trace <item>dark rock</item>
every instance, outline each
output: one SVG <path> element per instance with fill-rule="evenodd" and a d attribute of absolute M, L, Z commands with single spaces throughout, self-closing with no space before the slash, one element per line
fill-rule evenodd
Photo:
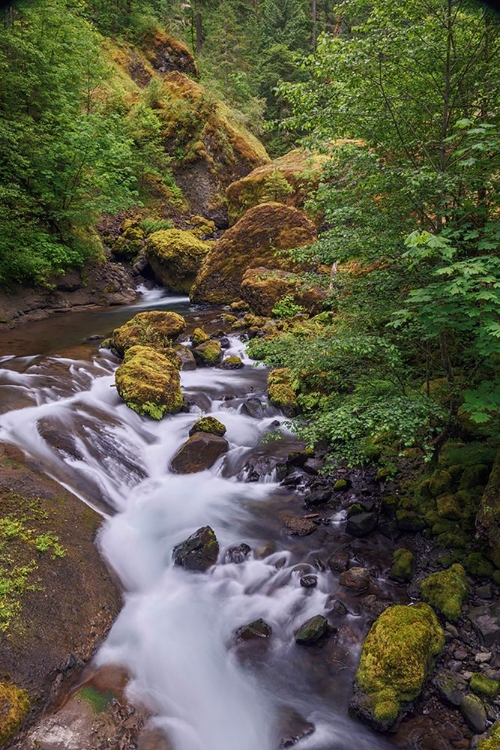
<path fill-rule="evenodd" d="M 368 569 L 361 567 L 354 567 L 341 573 L 339 577 L 339 583 L 343 586 L 356 591 L 362 591 L 366 589 L 370 582 L 370 575 Z"/>
<path fill-rule="evenodd" d="M 346 606 L 339 600 L 334 600 L 330 608 L 330 611 L 334 614 L 342 616 L 348 614 L 348 610 Z"/>
<path fill-rule="evenodd" d="M 470 694 L 463 697 L 460 703 L 460 710 L 468 725 L 474 733 L 479 734 L 485 732 L 487 725 L 487 717 L 484 705 L 480 698 L 474 695 Z"/>
<path fill-rule="evenodd" d="M 490 583 L 477 587 L 475 593 L 478 598 L 488 600 L 492 599 L 492 587 Z"/>
<path fill-rule="evenodd" d="M 230 341 L 226 336 L 222 336 L 219 340 L 219 343 L 222 349 L 225 349 L 223 350 L 230 348 Z"/>
<path fill-rule="evenodd" d="M 299 536 L 306 536 L 314 532 L 317 528 L 316 524 L 310 519 L 303 518 L 303 517 L 287 515 L 283 517 L 283 522 L 289 534 Z"/>
<path fill-rule="evenodd" d="M 324 465 L 324 462 L 319 459 L 315 458 L 308 458 L 305 462 L 303 466 L 304 471 L 308 474 L 317 475 Z"/>
<path fill-rule="evenodd" d="M 300 585 L 305 588 L 313 588 L 317 586 L 318 580 L 317 576 L 313 574 L 306 574 L 300 578 Z"/>
<path fill-rule="evenodd" d="M 241 481 L 252 482 L 257 482 L 261 481 L 263 477 L 271 475 L 275 470 L 279 480 L 283 477 L 286 471 L 286 465 L 282 459 L 272 456 L 264 455 L 266 456 L 257 456 L 251 459 L 247 462 L 238 476 Z"/>
<path fill-rule="evenodd" d="M 310 457 L 306 451 L 293 451 L 288 455 L 287 462 L 289 465 L 298 467 L 302 468 L 307 460 Z"/>
<path fill-rule="evenodd" d="M 295 640 L 298 645 L 310 645 L 315 643 L 327 633 L 329 629 L 328 621 L 326 619 L 323 615 L 317 615 L 304 622 L 295 633 Z"/>
<path fill-rule="evenodd" d="M 229 445 L 225 438 L 207 433 L 197 432 L 184 443 L 171 460 L 170 467 L 173 472 L 181 474 L 193 473 L 205 470 L 211 467 L 221 455 L 227 452 Z"/>
<path fill-rule="evenodd" d="M 433 683 L 441 698 L 447 703 L 455 707 L 459 707 L 466 690 L 466 683 L 464 679 L 451 670 L 441 669 L 434 678 Z"/>
<path fill-rule="evenodd" d="M 337 551 L 333 553 L 328 559 L 327 563 L 329 568 L 333 571 L 340 572 L 346 571 L 348 567 L 350 557 L 348 552 Z"/>
<path fill-rule="evenodd" d="M 216 563 L 219 551 L 218 541 L 212 528 L 208 526 L 200 528 L 181 544 L 176 546 L 173 551 L 173 557 L 175 564 L 179 565 L 189 570 L 198 571 L 204 571 Z"/>
<path fill-rule="evenodd" d="M 293 746 L 303 739 L 314 733 L 316 727 L 312 723 L 306 720 L 295 711 L 293 709 L 286 712 L 289 714 L 285 717 L 285 727 L 282 738 L 279 745 L 280 748 L 288 748 Z"/>
<path fill-rule="evenodd" d="M 190 348 L 185 346 L 179 345 L 175 350 L 181 361 L 181 369 L 184 371 L 192 371 L 196 369 L 196 362 L 193 354 Z"/>
<path fill-rule="evenodd" d="M 363 537 L 370 533 L 376 528 L 378 520 L 376 514 L 372 512 L 367 512 L 351 516 L 347 521 L 346 532 L 351 535 L 357 537 Z"/>
<path fill-rule="evenodd" d="M 242 544 L 228 548 L 225 553 L 224 558 L 224 563 L 232 563 L 239 564 L 245 561 L 250 553 L 251 549 L 249 545 L 243 542 Z"/>
<path fill-rule="evenodd" d="M 261 618 L 256 620 L 245 626 L 240 627 L 235 634 L 238 640 L 242 640 L 245 641 L 253 639 L 268 639 L 272 634 L 272 628 Z"/>
<path fill-rule="evenodd" d="M 373 594 L 362 598 L 360 603 L 365 611 L 369 613 L 374 619 L 378 617 L 390 606 L 389 602 L 380 600 Z"/>
<path fill-rule="evenodd" d="M 327 503 L 332 497 L 332 491 L 327 489 L 320 490 L 314 491 L 308 494 L 304 499 L 306 506 L 310 507 Z"/>
<path fill-rule="evenodd" d="M 301 471 L 295 471 L 283 478 L 282 483 L 283 485 L 289 487 L 296 487 L 304 482 L 305 476 Z"/>
<path fill-rule="evenodd" d="M 488 647 L 496 643 L 500 644 L 500 602 L 492 602 L 487 604 L 476 607 L 470 608 L 468 612 L 468 616 L 474 628 L 480 637 L 484 645 Z"/>
<path fill-rule="evenodd" d="M 260 419 L 267 416 L 266 411 L 264 406 L 259 399 L 255 397 L 251 397 L 244 402 L 241 407 L 241 413 L 247 415 L 256 419 Z"/>

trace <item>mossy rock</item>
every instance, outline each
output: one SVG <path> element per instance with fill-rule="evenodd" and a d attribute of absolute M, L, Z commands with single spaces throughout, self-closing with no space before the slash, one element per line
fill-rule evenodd
<path fill-rule="evenodd" d="M 215 222 L 202 216 L 195 215 L 190 218 L 189 223 L 192 227 L 189 231 L 193 233 L 197 237 L 203 240 L 214 235 L 216 228 Z"/>
<path fill-rule="evenodd" d="M 154 33 L 148 36 L 144 39 L 142 44 L 147 58 L 155 70 L 163 74 L 173 71 L 179 71 L 196 77 L 198 74 L 198 68 L 194 57 L 188 47 L 178 40 L 166 34 L 163 30 L 155 29 Z"/>
<path fill-rule="evenodd" d="M 473 466 L 465 468 L 461 476 L 459 487 L 464 490 L 473 489 L 478 486 L 484 487 L 487 483 L 490 473 L 491 466 L 483 464 L 477 464 Z"/>
<path fill-rule="evenodd" d="M 465 533 L 463 533 L 457 526 L 456 530 L 441 533 L 436 536 L 435 541 L 438 547 L 442 549 L 461 550 L 467 549 L 469 545 L 469 540 Z"/>
<path fill-rule="evenodd" d="M 229 186 L 227 190 L 228 211 L 230 223 L 234 224 L 249 208 L 268 201 L 278 201 L 297 208 L 303 208 L 304 204 L 311 192 L 317 188 L 322 174 L 322 169 L 327 157 L 301 149 L 295 149 L 263 166 L 258 167 L 249 174 Z"/>
<path fill-rule="evenodd" d="M 127 353 L 126 359 L 118 368 L 115 374 L 115 381 L 118 393 L 128 406 L 142 416 L 146 416 L 159 420 L 166 414 L 179 412 L 183 405 L 183 398 L 180 386 L 180 378 L 178 370 L 173 366 L 169 360 L 150 347 L 141 346 L 131 348 Z"/>
<path fill-rule="evenodd" d="M 490 577 L 494 571 L 494 566 L 479 552 L 472 552 L 464 558 L 463 565 L 469 574 L 480 577 Z"/>
<path fill-rule="evenodd" d="M 113 256 L 119 260 L 131 261 L 142 251 L 144 242 L 144 231 L 137 226 L 132 226 L 125 229 L 119 237 L 114 242 L 111 248 Z"/>
<path fill-rule="evenodd" d="M 497 568 L 500 568 L 500 449 L 496 456 L 489 479 L 481 499 L 478 513 L 476 519 L 476 528 L 478 537 L 486 543 L 487 547 L 487 555 Z"/>
<path fill-rule="evenodd" d="M 424 529 L 426 525 L 425 520 L 416 512 L 412 510 L 408 510 L 400 507 L 396 512 L 396 517 L 397 525 L 400 530 L 415 533 Z"/>
<path fill-rule="evenodd" d="M 457 499 L 453 494 L 446 494 L 437 498 L 437 514 L 442 518 L 453 521 L 457 521 L 460 520 L 462 513 L 460 504 Z"/>
<path fill-rule="evenodd" d="M 150 311 L 139 313 L 126 323 L 113 331 L 113 346 L 121 357 L 127 349 L 137 345 L 144 345 L 158 349 L 169 348 L 173 340 L 186 330 L 186 322 L 182 316 L 173 312 Z"/>
<path fill-rule="evenodd" d="M 401 717 L 419 695 L 436 658 L 443 648 L 445 641 L 443 631 L 431 607 L 422 602 L 413 606 L 395 605 L 385 610 L 372 626 L 364 642 L 355 681 L 355 694 L 350 704 L 350 712 L 367 721 L 376 729 L 383 731 L 395 729 Z"/>
<path fill-rule="evenodd" d="M 222 349 L 219 342 L 214 340 L 209 340 L 197 346 L 192 350 L 197 364 L 201 366 L 215 366 L 222 360 Z"/>
<path fill-rule="evenodd" d="M 155 232 L 149 236 L 146 245 L 145 254 L 157 281 L 171 291 L 188 294 L 201 267 L 202 263 L 210 248 L 210 244 L 201 240 L 190 231 L 185 231 L 178 229 L 168 229 Z"/>
<path fill-rule="evenodd" d="M 491 699 L 497 695 L 500 689 L 500 680 L 491 679 L 479 672 L 473 674 L 470 680 L 469 686 L 472 691 L 477 694 Z"/>
<path fill-rule="evenodd" d="M 407 581 L 411 580 L 413 573 L 414 559 L 414 555 L 410 550 L 403 548 L 399 548 L 394 551 L 392 559 L 391 577 L 398 581 Z"/>
<path fill-rule="evenodd" d="M 451 489 L 453 481 L 450 473 L 444 469 L 436 469 L 430 478 L 429 483 L 429 491 L 433 497 L 437 497 L 447 493 Z"/>
<path fill-rule="evenodd" d="M 479 744 L 477 744 L 476 750 L 500 750 L 500 722 L 496 722 L 491 728 L 489 733 L 489 737 L 485 737 L 479 741 Z"/>
<path fill-rule="evenodd" d="M 123 358 L 123 362 L 126 362 L 133 356 L 141 355 L 147 358 L 149 357 L 152 350 L 166 359 L 175 369 L 180 370 L 182 369 L 182 360 L 177 351 L 173 348 L 169 347 L 161 348 L 157 348 L 150 346 L 137 345 L 126 350 Z"/>
<path fill-rule="evenodd" d="M 429 604 L 441 613 L 449 620 L 454 621 L 459 619 L 462 614 L 462 607 L 468 595 L 468 587 L 465 570 L 462 565 L 457 563 L 446 570 L 437 572 L 430 575 L 421 583 L 420 587 L 422 598 Z"/>
<path fill-rule="evenodd" d="M 231 370 L 240 369 L 244 367 L 244 363 L 238 355 L 232 355 L 225 358 L 220 364 L 220 368 L 226 370 Z"/>
<path fill-rule="evenodd" d="M 204 343 L 210 339 L 209 335 L 201 328 L 197 327 L 199 328 L 195 328 L 191 336 L 191 340 L 193 344 L 193 346 L 197 346 Z"/>
<path fill-rule="evenodd" d="M 17 731 L 27 715 L 30 708 L 30 700 L 27 692 L 11 683 L 4 682 L 0 682 L 0 745 L 3 746 Z"/>
<path fill-rule="evenodd" d="M 287 254 L 278 255 L 279 251 L 286 250 L 310 244 L 316 240 L 316 229 L 310 220 L 297 209 L 277 203 L 268 203 L 252 208 L 212 246 L 204 262 L 191 293 L 191 299 L 195 302 L 229 303 L 241 299 L 241 286 L 244 274 L 249 268 L 262 267 L 293 270 L 293 263 Z"/>
<path fill-rule="evenodd" d="M 208 416 L 197 420 L 188 433 L 190 437 L 198 432 L 202 432 L 224 437 L 227 427 L 214 417 Z"/>
<path fill-rule="evenodd" d="M 298 411 L 296 392 L 292 375 L 288 368 L 279 368 L 269 373 L 268 378 L 268 392 L 270 403 L 282 410 L 286 416 L 294 416 Z"/>
<path fill-rule="evenodd" d="M 241 294 L 255 312 L 260 315 L 269 316 L 273 314 L 273 310 L 277 304 L 285 298 L 291 300 L 294 305 L 301 308 L 311 314 L 315 314 L 320 312 L 327 295 L 327 290 L 317 284 L 305 281 L 302 275 L 281 270 L 262 267 L 249 268 L 243 275 L 241 286 Z"/>
<path fill-rule="evenodd" d="M 230 309 L 234 311 L 235 312 L 245 312 L 249 310 L 250 308 L 249 304 L 243 300 L 240 299 L 235 301 L 230 304 Z"/>

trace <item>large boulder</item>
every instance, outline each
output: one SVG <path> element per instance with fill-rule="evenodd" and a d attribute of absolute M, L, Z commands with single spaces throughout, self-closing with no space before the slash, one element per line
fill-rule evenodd
<path fill-rule="evenodd" d="M 251 173 L 230 185 L 227 190 L 228 211 L 230 223 L 233 224 L 250 208 L 264 202 L 275 201 L 299 208 L 303 208 L 305 202 L 311 193 L 318 185 L 321 178 L 323 165 L 327 158 L 326 155 L 314 154 L 304 149 L 295 149 L 288 153 L 254 169 Z"/>
<path fill-rule="evenodd" d="M 488 551 L 487 554 L 496 567 L 500 569 L 500 449 L 496 456 L 490 476 L 482 497 L 479 510 L 476 519 L 476 524 L 477 536 L 486 543 Z"/>
<path fill-rule="evenodd" d="M 432 608 L 423 602 L 413 606 L 397 605 L 389 607 L 378 618 L 372 626 L 364 642 L 355 681 L 355 691 L 349 707 L 349 712 L 367 722 L 378 731 L 393 731 L 420 693 L 436 658 L 443 648 L 445 641 L 443 631 Z"/>
<path fill-rule="evenodd" d="M 192 350 L 196 363 L 201 366 L 213 366 L 219 363 L 222 358 L 222 349 L 220 344 L 218 341 L 211 339 L 197 346 Z"/>
<path fill-rule="evenodd" d="M 270 316 L 277 303 L 287 298 L 295 305 L 312 314 L 321 312 L 323 303 L 327 295 L 327 290 L 304 280 L 302 275 L 290 272 L 262 267 L 248 269 L 244 274 L 241 285 L 241 296 L 258 315 Z"/>
<path fill-rule="evenodd" d="M 241 300 L 241 286 L 244 274 L 249 268 L 260 267 L 275 268 L 283 270 L 294 270 L 291 259 L 277 252 L 310 244 L 316 240 L 316 227 L 300 210 L 274 202 L 258 205 L 251 209 L 211 247 L 191 292 L 192 301 L 199 302 L 226 303 Z"/>
<path fill-rule="evenodd" d="M 226 439 L 218 435 L 202 432 L 196 432 L 184 443 L 174 456 L 171 461 L 170 467 L 173 472 L 181 474 L 194 473 L 208 469 L 228 450 L 229 445 Z"/>
<path fill-rule="evenodd" d="M 188 294 L 204 259 L 210 248 L 210 244 L 201 240 L 191 232 L 178 229 L 166 229 L 152 233 L 148 238 L 146 245 L 146 257 L 153 271 L 156 280 L 171 291 Z"/>
<path fill-rule="evenodd" d="M 174 548 L 173 553 L 174 563 L 189 570 L 198 571 L 205 571 L 217 562 L 219 551 L 219 545 L 215 534 L 213 530 L 210 526 L 205 526 L 200 528 L 195 532 L 186 540 Z"/>
<path fill-rule="evenodd" d="M 127 349 L 137 345 L 144 345 L 158 349 L 170 348 L 172 341 L 186 330 L 186 322 L 182 316 L 173 312 L 150 311 L 139 313 L 120 327 L 113 331 L 113 346 L 122 357 Z"/>
<path fill-rule="evenodd" d="M 453 621 L 460 619 L 462 612 L 462 606 L 468 595 L 468 587 L 465 570 L 461 564 L 454 564 L 448 569 L 434 573 L 425 578 L 420 585 L 421 594 L 423 599 L 440 612 L 449 620 Z"/>
<path fill-rule="evenodd" d="M 179 412 L 183 405 L 183 398 L 180 386 L 180 378 L 178 370 L 168 359 L 151 347 L 137 346 L 128 350 L 124 361 L 117 369 L 115 375 L 115 381 L 118 393 L 128 406 L 142 416 L 148 416 L 154 419 L 160 419 L 166 414 Z"/>

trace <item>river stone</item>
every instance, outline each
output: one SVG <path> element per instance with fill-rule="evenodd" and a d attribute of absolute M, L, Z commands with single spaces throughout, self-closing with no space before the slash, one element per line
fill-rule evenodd
<path fill-rule="evenodd" d="M 283 517 L 283 522 L 289 534 L 299 536 L 301 537 L 306 536 L 312 533 L 317 529 L 317 525 L 312 520 L 297 516 L 287 515 Z"/>
<path fill-rule="evenodd" d="M 495 644 L 500 644 L 500 603 L 496 602 L 493 602 L 477 607 L 470 608 L 468 612 L 468 616 L 480 638 L 485 646 L 489 647 Z"/>
<path fill-rule="evenodd" d="M 327 563 L 328 567 L 333 571 L 340 572 L 346 571 L 348 567 L 350 557 L 349 553 L 340 551 L 339 552 L 335 552 L 328 558 Z"/>
<path fill-rule="evenodd" d="M 263 405 L 259 399 L 255 397 L 251 397 L 245 401 L 242 405 L 240 409 L 241 413 L 256 419 L 260 419 L 267 416 Z"/>
<path fill-rule="evenodd" d="M 310 645 L 315 643 L 328 632 L 329 628 L 327 619 L 322 615 L 317 615 L 312 617 L 302 624 L 295 633 L 295 642 L 300 645 Z"/>
<path fill-rule="evenodd" d="M 197 364 L 201 366 L 215 366 L 222 360 L 222 350 L 218 341 L 213 340 L 209 340 L 195 347 L 192 351 Z"/>
<path fill-rule="evenodd" d="M 356 537 L 362 537 L 372 532 L 377 527 L 377 515 L 372 512 L 366 512 L 353 515 L 348 519 L 346 527 L 346 533 Z"/>
<path fill-rule="evenodd" d="M 187 569 L 195 571 L 204 571 L 216 563 L 219 551 L 219 545 L 215 533 L 211 527 L 207 526 L 200 528 L 195 532 L 186 540 L 174 548 L 173 553 L 174 563 Z"/>
<path fill-rule="evenodd" d="M 272 635 L 272 628 L 261 618 L 256 620 L 245 626 L 240 627 L 235 634 L 238 640 L 243 640 L 245 641 L 259 638 L 266 639 Z"/>
<path fill-rule="evenodd" d="M 370 582 L 370 576 L 368 568 L 358 567 L 354 567 L 341 573 L 339 577 L 339 583 L 343 586 L 351 589 L 355 591 L 362 591 L 366 589 Z"/>
<path fill-rule="evenodd" d="M 219 365 L 221 369 L 228 370 L 232 370 L 244 368 L 244 364 L 240 357 L 236 355 L 232 355 L 227 357 L 223 359 L 220 365 Z"/>
<path fill-rule="evenodd" d="M 190 348 L 182 345 L 174 347 L 175 351 L 179 357 L 181 362 L 181 369 L 184 371 L 191 371 L 196 370 L 196 362 L 193 354 Z"/>
<path fill-rule="evenodd" d="M 224 558 L 224 563 L 229 563 L 240 564 L 244 562 L 247 558 L 251 551 L 250 545 L 243 543 L 242 544 L 228 548 L 225 553 Z"/>
<path fill-rule="evenodd" d="M 213 416 L 206 416 L 196 421 L 189 431 L 189 436 L 191 437 L 195 434 L 200 432 L 215 435 L 221 437 L 225 435 L 227 427 Z"/>
<path fill-rule="evenodd" d="M 308 494 L 304 499 L 306 506 L 312 506 L 321 505 L 327 503 L 332 497 L 332 490 L 323 489 L 314 491 Z"/>
<path fill-rule="evenodd" d="M 194 473 L 208 469 L 215 463 L 220 456 L 227 452 L 229 445 L 225 438 L 207 433 L 201 432 L 197 432 L 190 437 L 180 448 L 171 460 L 170 467 L 174 473 L 183 474 Z"/>
<path fill-rule="evenodd" d="M 317 576 L 314 574 L 306 574 L 300 578 L 300 585 L 305 588 L 313 588 L 317 586 L 318 580 Z"/>
<path fill-rule="evenodd" d="M 451 670 L 441 669 L 434 678 L 433 683 L 441 697 L 449 704 L 456 707 L 460 706 L 463 697 L 466 691 L 466 682 L 461 676 Z"/>
<path fill-rule="evenodd" d="M 294 746 L 301 740 L 313 734 L 315 730 L 315 726 L 299 714 L 293 709 L 285 709 L 283 716 L 280 721 L 283 726 L 282 738 L 279 744 L 279 748 L 288 748 Z"/>
<path fill-rule="evenodd" d="M 460 710 L 468 725 L 474 733 L 479 734 L 485 732 L 487 725 L 487 717 L 484 705 L 480 698 L 474 695 L 470 694 L 463 697 L 460 703 Z"/>

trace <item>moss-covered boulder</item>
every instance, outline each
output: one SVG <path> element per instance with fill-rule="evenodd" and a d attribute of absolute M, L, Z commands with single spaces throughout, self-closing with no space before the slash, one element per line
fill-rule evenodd
<path fill-rule="evenodd" d="M 368 722 L 371 726 L 380 731 L 394 731 L 400 720 L 420 693 L 436 658 L 444 646 L 444 633 L 431 607 L 422 602 L 413 606 L 395 605 L 385 610 L 372 626 L 364 642 L 355 681 L 355 691 L 349 707 L 350 713 Z"/>
<path fill-rule="evenodd" d="M 137 345 L 145 345 L 157 349 L 170 348 L 172 341 L 186 330 L 186 322 L 182 316 L 173 312 L 150 311 L 139 313 L 113 332 L 113 346 L 122 357 L 127 349 Z"/>
<path fill-rule="evenodd" d="M 166 414 L 179 412 L 183 405 L 183 398 L 180 386 L 180 378 L 178 370 L 167 358 L 150 347 L 140 346 L 129 349 L 125 360 L 118 368 L 115 374 L 115 381 L 118 393 L 128 406 L 142 416 L 146 416 L 159 420 Z"/>
<path fill-rule="evenodd" d="M 197 364 L 201 366 L 215 366 L 222 360 L 222 349 L 220 343 L 215 340 L 209 340 L 195 347 L 192 351 Z"/>
<path fill-rule="evenodd" d="M 188 294 L 200 269 L 202 263 L 210 248 L 210 244 L 201 240 L 190 231 L 185 231 L 178 229 L 168 229 L 155 232 L 148 237 L 145 250 L 146 257 L 153 271 L 156 280 L 171 291 Z"/>
<path fill-rule="evenodd" d="M 446 570 L 437 572 L 430 575 L 421 583 L 420 587 L 422 598 L 451 621 L 457 620 L 461 617 L 463 604 L 467 598 L 468 594 L 468 587 L 465 570 L 461 564 L 456 563 Z"/>
<path fill-rule="evenodd" d="M 413 573 L 414 559 L 414 555 L 410 550 L 403 548 L 399 548 L 394 551 L 393 555 L 391 571 L 391 577 L 398 581 L 410 581 Z"/>
<path fill-rule="evenodd" d="M 273 202 L 256 206 L 250 210 L 212 246 L 204 262 L 191 293 L 192 301 L 199 302 L 226 303 L 241 300 L 241 286 L 244 274 L 249 268 L 264 267 L 273 269 L 294 270 L 292 262 L 286 255 L 280 256 L 277 252 L 310 244 L 316 240 L 316 230 L 314 224 L 300 211 L 294 208 Z"/>
<path fill-rule="evenodd" d="M 244 274 L 241 285 L 241 294 L 243 298 L 258 315 L 271 316 L 275 307 L 284 299 L 289 300 L 290 312 L 303 310 L 311 314 L 321 313 L 323 303 L 327 295 L 327 289 L 306 281 L 300 274 L 262 267 L 248 269 Z"/>
<path fill-rule="evenodd" d="M 16 732 L 29 711 L 30 705 L 29 697 L 27 692 L 17 687 L 13 683 L 0 682 L 0 746 L 3 746 Z"/>
<path fill-rule="evenodd" d="M 270 402 L 275 406 L 283 411 L 286 416 L 294 416 L 297 412 L 297 403 L 296 388 L 292 374 L 288 368 L 278 368 L 269 373 L 268 378 L 268 393 Z"/>
<path fill-rule="evenodd" d="M 489 479 L 481 499 L 480 506 L 476 519 L 476 526 L 477 536 L 486 543 L 488 556 L 497 568 L 500 568 L 500 449 L 496 456 Z"/>
<path fill-rule="evenodd" d="M 244 367 L 244 363 L 239 356 L 235 355 L 231 355 L 223 359 L 223 360 L 220 364 L 220 368 L 226 370 L 231 370 L 240 369 Z"/>
<path fill-rule="evenodd" d="M 481 738 L 479 742 L 476 746 L 475 750 L 500 750 L 500 722 L 497 722 L 492 726 L 488 736 Z"/>
<path fill-rule="evenodd" d="M 204 343 L 210 339 L 209 335 L 201 328 L 197 327 L 193 331 L 191 338 L 192 343 L 195 347 L 203 343 Z"/>
<path fill-rule="evenodd" d="M 190 437 L 199 432 L 207 433 L 223 437 L 226 432 L 226 426 L 214 417 L 208 416 L 197 420 L 191 428 L 189 432 Z"/>
<path fill-rule="evenodd" d="M 312 191 L 316 189 L 321 178 L 323 166 L 327 158 L 325 155 L 315 154 L 303 149 L 296 149 L 282 156 L 277 158 L 266 164 L 256 168 L 249 174 L 228 186 L 227 193 L 228 211 L 230 223 L 234 224 L 248 209 L 265 202 L 272 201 L 281 202 L 301 209 Z"/>
<path fill-rule="evenodd" d="M 428 487 L 430 492 L 433 497 L 437 497 L 446 493 L 449 491 L 452 485 L 453 481 L 451 474 L 446 469 L 436 469 L 430 478 Z"/>
<path fill-rule="evenodd" d="M 122 227 L 122 232 L 118 238 L 113 242 L 111 249 L 113 256 L 119 260 L 129 261 L 135 258 L 143 249 L 145 232 L 133 221 L 131 226 L 128 224 Z"/>
<path fill-rule="evenodd" d="M 487 677 L 480 672 L 476 672 L 471 677 L 469 685 L 471 690 L 477 694 L 489 698 L 494 698 L 500 690 L 500 681 L 493 679 Z"/>
<path fill-rule="evenodd" d="M 179 449 L 172 459 L 170 465 L 171 470 L 175 473 L 182 474 L 196 473 L 210 468 L 222 455 L 228 451 L 229 445 L 226 439 L 215 434 L 200 431 L 193 434 Z"/>
<path fill-rule="evenodd" d="M 329 625 L 327 619 L 322 615 L 317 615 L 310 618 L 300 626 L 294 635 L 296 643 L 300 645 L 311 645 L 315 643 L 328 633 L 329 629 Z"/>

